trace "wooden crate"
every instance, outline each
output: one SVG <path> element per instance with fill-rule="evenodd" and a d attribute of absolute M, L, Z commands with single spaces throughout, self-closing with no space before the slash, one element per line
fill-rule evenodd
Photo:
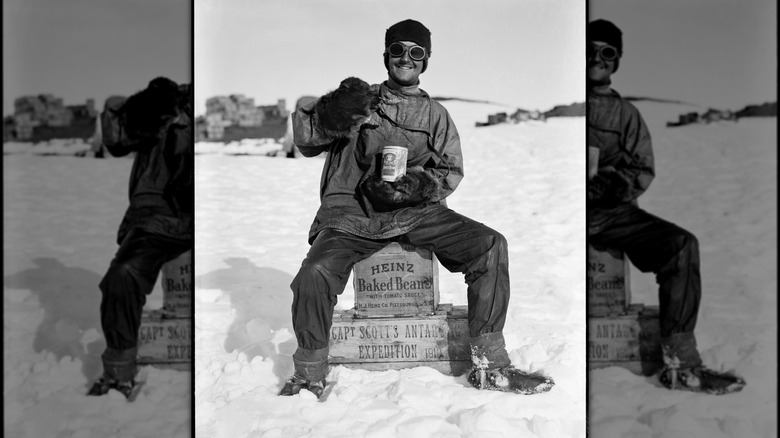
<path fill-rule="evenodd" d="M 439 303 L 438 276 L 438 262 L 431 251 L 393 242 L 368 258 L 356 264 L 353 269 L 354 275 L 355 305 L 356 314 L 360 317 L 374 317 L 428 315 L 433 315 Z"/>
<path fill-rule="evenodd" d="M 657 306 L 645 306 L 641 304 L 635 304 L 630 307 L 626 314 L 617 316 L 588 317 L 588 363 L 590 369 L 611 366 L 618 366 L 628 369 L 637 374 L 651 375 L 663 365 L 662 355 L 659 317 Z"/>
<path fill-rule="evenodd" d="M 161 276 L 161 283 L 163 291 L 163 310 L 167 316 L 172 317 L 190 318 L 192 315 L 192 281 L 193 277 L 192 264 L 192 251 L 187 251 L 175 259 L 172 260 L 163 265 Z"/>
<path fill-rule="evenodd" d="M 588 299 L 588 316 L 616 315 L 625 314 L 630 304 L 629 271 L 629 264 L 622 252 L 610 249 L 595 248 L 589 244 L 588 251 L 587 285 Z"/>
<path fill-rule="evenodd" d="M 471 368 L 470 345 L 467 316 L 467 306 L 454 306 L 444 303 L 435 314 L 406 317 L 359 318 L 355 309 L 335 313 L 330 335 L 329 364 L 334 365 L 344 365 L 350 367 L 372 370 L 399 369 L 420 366 L 430 366 L 446 374 L 459 375 Z"/>
<path fill-rule="evenodd" d="M 160 310 L 143 312 L 141 326 L 139 330 L 138 357 L 138 365 L 165 365 L 171 367 L 184 367 L 190 370 L 192 359 L 192 320 L 188 318 L 166 318 L 164 313 Z"/>
<path fill-rule="evenodd" d="M 372 363 L 368 362 L 358 363 L 329 363 L 330 368 L 337 366 L 344 366 L 348 368 L 359 369 L 370 371 L 381 371 L 406 369 L 421 366 L 429 367 L 435 369 L 445 375 L 458 376 L 468 373 L 472 367 L 472 362 L 469 360 L 453 360 L 451 361 L 437 361 L 415 362 L 390 362 Z"/>

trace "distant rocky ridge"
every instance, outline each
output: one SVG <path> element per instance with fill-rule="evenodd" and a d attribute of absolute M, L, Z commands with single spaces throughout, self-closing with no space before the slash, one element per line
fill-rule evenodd
<path fill-rule="evenodd" d="M 554 117 L 584 117 L 586 114 L 585 102 L 578 102 L 568 105 L 558 105 L 547 111 L 543 112 L 536 110 L 531 111 L 523 109 L 518 109 L 510 115 L 506 111 L 488 115 L 488 122 L 476 122 L 476 126 L 489 126 L 501 123 L 517 123 L 531 120 L 546 121 L 547 118 Z"/>
<path fill-rule="evenodd" d="M 637 96 L 624 96 L 623 98 L 628 101 L 647 101 L 663 103 L 669 103 L 685 105 L 694 106 L 698 105 L 678 100 L 666 99 L 649 97 Z"/>
<path fill-rule="evenodd" d="M 682 126 L 695 123 L 710 123 L 720 121 L 737 121 L 741 118 L 750 117 L 777 117 L 777 104 L 776 103 L 766 103 L 759 105 L 749 105 L 738 111 L 725 110 L 721 110 L 710 108 L 705 112 L 701 114 L 694 112 L 679 115 L 677 122 L 667 122 L 667 127 L 671 127 Z"/>
<path fill-rule="evenodd" d="M 739 110 L 722 110 L 714 108 L 709 108 L 704 112 L 700 114 L 696 112 L 690 112 L 678 115 L 678 121 L 667 122 L 667 127 L 674 127 L 697 123 L 709 123 L 719 121 L 736 121 L 741 118 L 748 117 L 777 117 L 777 102 L 766 102 L 762 104 L 748 105 Z M 692 106 L 699 106 L 699 105 L 687 102 L 676 100 L 647 97 L 626 96 L 625 99 L 629 101 L 645 101 L 678 104 Z"/>
<path fill-rule="evenodd" d="M 777 116 L 777 102 L 768 102 L 758 105 L 749 105 L 740 110 L 736 112 L 737 117 L 758 117 Z"/>
<path fill-rule="evenodd" d="M 762 104 L 754 104 L 748 105 L 739 110 L 720 110 L 709 107 L 708 112 L 721 111 L 730 111 L 739 118 L 744 117 L 760 117 L 777 116 L 777 102 L 766 102 Z M 625 96 L 624 99 L 630 101 L 645 101 L 678 104 L 692 106 L 701 106 L 696 104 L 677 100 L 657 98 L 636 96 Z"/>
<path fill-rule="evenodd" d="M 485 100 L 479 100 L 462 98 L 454 97 L 449 97 L 435 96 L 431 98 L 438 101 L 452 101 L 450 100 L 459 101 L 474 103 L 490 104 L 497 105 L 503 105 L 498 103 Z"/>
<path fill-rule="evenodd" d="M 549 110 L 544 113 L 546 117 L 582 117 L 586 115 L 586 106 L 585 102 L 581 102 L 577 103 L 574 103 L 570 105 L 560 105 L 556 106 Z"/>

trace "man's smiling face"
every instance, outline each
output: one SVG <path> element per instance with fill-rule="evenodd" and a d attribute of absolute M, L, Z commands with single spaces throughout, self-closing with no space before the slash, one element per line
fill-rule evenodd
<path fill-rule="evenodd" d="M 388 71 L 391 78 L 400 85 L 407 86 L 417 84 L 419 76 L 422 72 L 424 60 L 416 61 L 409 56 L 408 48 L 418 44 L 410 41 L 401 41 L 400 43 L 407 47 L 407 50 L 399 57 L 388 56 Z"/>
<path fill-rule="evenodd" d="M 589 43 L 594 47 L 589 50 L 587 62 L 587 77 L 589 81 L 595 84 L 610 84 L 610 77 L 614 72 L 616 64 L 616 60 L 605 60 L 600 54 L 599 49 L 606 46 L 613 47 L 602 41 L 593 41 Z"/>

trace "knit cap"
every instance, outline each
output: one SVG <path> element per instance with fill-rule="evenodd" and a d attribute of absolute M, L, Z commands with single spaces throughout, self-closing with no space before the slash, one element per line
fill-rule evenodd
<path fill-rule="evenodd" d="M 422 73 L 427 69 L 428 59 L 431 55 L 431 32 L 421 23 L 412 19 L 409 19 L 396 23 L 386 30 L 385 39 L 385 48 L 389 47 L 393 42 L 404 41 L 411 41 L 425 48 L 427 56 L 423 61 Z M 388 55 L 385 53 L 385 66 L 388 67 Z"/>
<path fill-rule="evenodd" d="M 615 66 L 614 71 L 617 71 L 619 64 L 619 58 L 623 53 L 622 33 L 620 29 L 611 22 L 603 19 L 599 19 L 589 23 L 587 27 L 587 36 L 589 41 L 600 41 L 608 44 L 614 47 L 618 50 L 619 57 L 615 61 Z"/>

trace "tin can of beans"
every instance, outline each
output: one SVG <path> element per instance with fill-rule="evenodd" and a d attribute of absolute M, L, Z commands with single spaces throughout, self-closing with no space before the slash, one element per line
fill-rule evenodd
<path fill-rule="evenodd" d="M 407 148 L 402 146 L 384 146 L 382 154 L 382 165 L 381 178 L 383 181 L 394 182 L 406 173 L 406 166 L 408 154 Z"/>

